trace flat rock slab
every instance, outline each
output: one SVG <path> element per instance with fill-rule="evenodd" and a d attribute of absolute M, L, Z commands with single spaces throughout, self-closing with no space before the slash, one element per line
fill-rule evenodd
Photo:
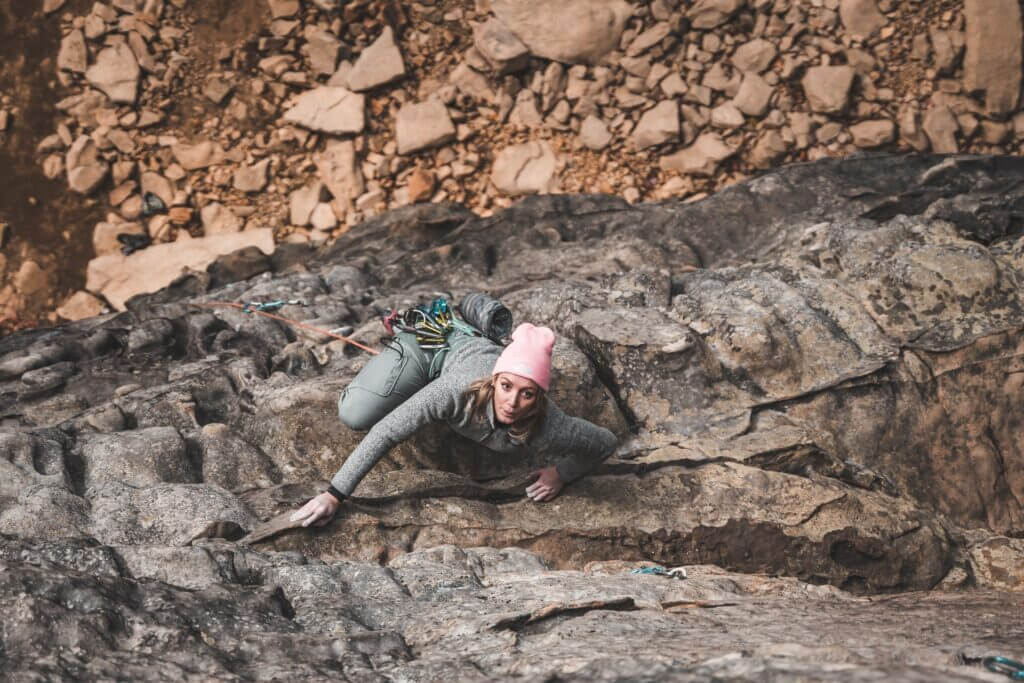
<path fill-rule="evenodd" d="M 172 243 L 154 245 L 126 256 L 122 254 L 110 254 L 94 259 L 88 263 L 86 289 L 103 296 L 118 310 L 124 310 L 124 302 L 134 295 L 156 291 L 169 284 L 181 274 L 182 269 L 202 270 L 219 256 L 250 246 L 256 246 L 268 255 L 274 252 L 272 229 L 257 229 L 236 233 L 229 233 Z"/>
<path fill-rule="evenodd" d="M 315 131 L 338 135 L 361 133 L 365 125 L 365 97 L 342 87 L 321 86 L 299 96 L 294 104 L 283 116 L 284 120 Z"/>
<path fill-rule="evenodd" d="M 456 130 L 446 107 L 440 100 L 429 99 L 423 102 L 406 104 L 397 112 L 395 124 L 395 137 L 399 154 L 410 154 L 420 150 L 444 144 L 455 139 Z"/>
<path fill-rule="evenodd" d="M 491 176 L 492 181 L 498 190 L 509 195 L 549 192 L 556 188 L 557 182 L 555 174 L 557 162 L 554 152 L 546 141 L 533 141 L 507 147 L 498 152 L 495 158 Z"/>
<path fill-rule="evenodd" d="M 538 57 L 568 63 L 596 63 L 617 47 L 626 22 L 631 15 L 631 6 L 622 0 L 567 0 L 555 3 L 544 0 L 495 0 L 491 5 L 495 16 Z"/>
<path fill-rule="evenodd" d="M 131 48 L 124 42 L 100 51 L 94 64 L 86 70 L 86 77 L 90 84 L 103 92 L 114 102 L 120 104 L 134 104 L 137 98 L 141 68 Z"/>
<path fill-rule="evenodd" d="M 395 42 L 393 32 L 390 26 L 385 26 L 379 37 L 370 45 L 364 49 L 348 74 L 347 79 L 348 88 L 356 93 L 372 89 L 392 82 L 405 75 L 405 68 L 401 53 Z"/>

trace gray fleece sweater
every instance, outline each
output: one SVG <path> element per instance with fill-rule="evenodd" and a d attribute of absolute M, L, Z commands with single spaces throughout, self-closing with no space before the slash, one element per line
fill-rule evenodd
<path fill-rule="evenodd" d="M 451 347 L 440 375 L 378 422 L 367 434 L 332 479 L 331 486 L 349 496 L 369 470 L 396 445 L 411 436 L 420 427 L 431 422 L 443 421 L 457 433 L 472 440 L 490 451 L 511 456 L 537 452 L 549 462 L 553 461 L 563 482 L 570 482 L 588 473 L 613 452 L 617 444 L 616 438 L 610 431 L 580 418 L 568 416 L 549 400 L 547 412 L 539 428 L 525 444 L 510 437 L 508 426 L 496 422 L 492 404 L 487 405 L 487 412 L 470 421 L 469 412 L 470 400 L 463 395 L 473 381 L 490 375 L 502 348 L 483 338 L 458 335 L 449 340 Z"/>

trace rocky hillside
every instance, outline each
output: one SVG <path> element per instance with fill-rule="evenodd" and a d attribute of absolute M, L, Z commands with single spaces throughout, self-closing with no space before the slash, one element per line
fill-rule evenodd
<path fill-rule="evenodd" d="M 202 270 L 214 257 L 246 245 L 328 241 L 385 210 L 422 202 L 457 201 L 484 218 L 529 193 L 608 193 L 635 202 L 673 198 L 693 200 L 774 166 L 868 150 L 996 153 L 1018 151 L 1024 128 L 1019 101 L 1022 34 L 1018 0 L 702 0 L 428 1 L 249 0 L 245 2 L 169 0 L 42 0 L 0 10 L 6 60 L 0 70 L 0 139 L 21 182 L 0 191 L 0 241 L 5 240 L 3 315 L 9 327 L 46 315 L 71 319 L 121 307 L 126 297 L 166 285 L 184 266 Z"/>
<path fill-rule="evenodd" d="M 270 257 L 254 247 L 222 257 L 155 293 L 127 298 L 124 311 L 0 337 L 0 602 L 5 670 L 29 677 L 152 680 L 483 680 L 518 677 L 540 680 L 998 680 L 981 667 L 984 656 L 1019 654 L 1024 587 L 1024 463 L 1020 435 L 1024 260 L 1024 162 L 1017 157 L 821 159 L 736 184 L 700 202 L 631 203 L 605 195 L 540 195 L 483 218 L 458 203 L 425 203 L 381 214 L 325 245 L 283 244 Z M 379 309 L 443 293 L 455 299 L 475 288 L 498 293 L 518 318 L 551 325 L 559 332 L 552 396 L 564 409 L 606 426 L 620 436 L 620 449 L 596 474 L 574 483 L 549 505 L 523 498 L 530 462 L 466 458 L 462 443 L 441 429 L 426 428 L 380 463 L 333 522 L 320 530 L 290 528 L 289 511 L 323 487 L 360 437 L 335 419 L 337 394 L 368 358 L 364 351 L 308 328 L 240 311 L 230 302 L 298 299 L 280 313 L 317 328 L 350 327 L 363 344 L 380 344 Z M 685 578 L 632 573 L 655 565 L 686 568 Z"/>

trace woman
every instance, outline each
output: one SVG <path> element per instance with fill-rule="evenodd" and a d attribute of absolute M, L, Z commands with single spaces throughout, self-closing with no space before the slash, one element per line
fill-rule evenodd
<path fill-rule="evenodd" d="M 556 463 L 540 470 L 537 479 L 525 490 L 528 497 L 536 502 L 552 500 L 566 484 L 591 471 L 616 449 L 616 437 L 608 430 L 565 414 L 547 398 L 551 369 L 551 354 L 555 339 L 552 329 L 523 324 L 514 331 L 511 344 L 503 348 L 487 338 L 456 332 L 449 335 L 447 354 L 437 379 L 431 379 L 430 363 L 411 334 L 397 334 L 397 344 L 369 361 L 339 400 L 339 416 L 346 425 L 356 430 L 370 430 L 331 481 L 329 489 L 312 499 L 291 517 L 305 526 L 326 524 L 366 474 L 392 447 L 411 436 L 418 428 L 429 422 L 444 421 L 457 433 L 477 443 L 490 452 L 515 456 L 532 451 Z"/>

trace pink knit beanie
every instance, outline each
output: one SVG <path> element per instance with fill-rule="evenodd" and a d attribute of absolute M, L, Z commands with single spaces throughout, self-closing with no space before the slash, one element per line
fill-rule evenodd
<path fill-rule="evenodd" d="M 512 341 L 500 355 L 494 367 L 492 376 L 503 372 L 517 375 L 532 380 L 546 392 L 549 387 L 551 368 L 551 355 L 555 339 L 554 331 L 546 327 L 537 327 L 529 323 L 523 323 L 516 328 L 512 335 Z"/>

